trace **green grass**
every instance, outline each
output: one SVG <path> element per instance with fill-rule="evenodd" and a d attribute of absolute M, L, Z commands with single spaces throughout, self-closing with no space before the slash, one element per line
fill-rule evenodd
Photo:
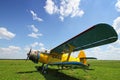
<path fill-rule="evenodd" d="M 37 71 L 38 70 L 34 67 L 37 66 L 35 67 L 42 65 L 40 64 L 35 64 L 30 61 L 25 62 L 24 60 L 0 60 L 0 80 L 119 80 L 120 78 L 120 60 L 116 61 L 112 61 L 92 60 L 88 62 L 91 64 L 91 68 L 96 69 L 94 70 L 88 71 L 86 72 L 81 69 L 67 70 L 61 70 L 57 71 L 55 66 L 50 66 L 48 70 L 48 74 L 44 74 L 44 76 L 41 72 Z"/>

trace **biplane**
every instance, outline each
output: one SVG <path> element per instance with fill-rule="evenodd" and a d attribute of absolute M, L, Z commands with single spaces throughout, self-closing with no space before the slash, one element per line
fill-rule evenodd
<path fill-rule="evenodd" d="M 49 65 L 55 65 L 59 67 L 61 69 L 63 69 L 67 67 L 68 68 L 80 68 L 82 67 L 84 69 L 88 69 L 89 67 L 89 63 L 88 65 L 86 59 L 97 59 L 93 57 L 86 57 L 85 52 L 83 50 L 90 48 L 99 46 L 107 44 L 114 42 L 118 39 L 118 36 L 116 32 L 113 27 L 109 25 L 104 23 L 100 23 L 100 24 L 95 25 L 92 27 L 88 29 L 74 37 L 61 44 L 56 47 L 52 49 L 48 52 L 49 51 L 43 51 L 45 52 L 37 50 L 33 52 L 31 48 L 27 55 L 27 61 L 28 59 L 33 61 L 34 63 L 38 63 L 38 62 L 42 63 L 41 67 L 42 69 L 40 70 L 44 73 L 45 73 Z M 71 53 L 76 51 L 80 51 L 80 54 L 79 52 L 78 57 L 75 57 L 71 56 Z"/>

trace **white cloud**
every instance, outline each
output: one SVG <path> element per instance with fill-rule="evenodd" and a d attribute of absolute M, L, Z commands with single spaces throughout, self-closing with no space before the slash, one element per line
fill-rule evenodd
<path fill-rule="evenodd" d="M 47 0 L 46 2 L 46 6 L 44 7 L 47 13 L 48 12 L 49 14 L 53 14 L 58 12 L 58 8 L 52 0 Z"/>
<path fill-rule="evenodd" d="M 80 4 L 80 0 L 62 0 L 61 2 L 60 11 L 60 15 L 63 17 L 68 16 L 72 17 L 79 16 L 81 17 L 84 13 L 83 10 L 82 10 L 79 8 Z"/>
<path fill-rule="evenodd" d="M 34 50 L 38 50 L 43 51 L 45 50 L 44 44 L 40 42 L 35 42 L 33 43 L 29 45 L 28 45 L 24 48 L 27 53 L 30 49 L 31 47 L 33 51 Z"/>
<path fill-rule="evenodd" d="M 117 0 L 117 4 L 116 2 L 115 6 L 118 12 L 120 12 L 120 0 Z"/>
<path fill-rule="evenodd" d="M 38 38 L 43 35 L 41 33 L 37 33 L 31 32 L 33 33 L 27 35 L 30 37 L 34 38 Z"/>
<path fill-rule="evenodd" d="M 113 44 L 109 44 L 109 45 L 104 46 L 90 49 L 86 50 L 85 51 L 88 57 L 90 56 L 95 57 L 99 60 L 120 60 L 120 55 L 119 57 L 120 52 L 120 48 L 112 45 Z"/>
<path fill-rule="evenodd" d="M 64 21 L 64 17 L 61 16 L 59 17 L 61 21 Z"/>
<path fill-rule="evenodd" d="M 44 44 L 43 43 L 35 42 L 31 44 L 31 47 L 37 47 L 35 46 L 44 47 Z"/>
<path fill-rule="evenodd" d="M 39 30 L 34 26 L 36 25 L 30 25 L 30 27 L 31 27 L 33 32 L 38 32 Z"/>
<path fill-rule="evenodd" d="M 39 46 L 42 47 L 45 45 L 43 43 L 39 43 Z"/>
<path fill-rule="evenodd" d="M 33 20 L 36 20 L 40 22 L 44 20 L 43 19 L 39 17 L 38 16 L 33 10 L 30 10 L 31 15 L 32 13 Z"/>
<path fill-rule="evenodd" d="M 120 32 L 120 17 L 117 17 L 113 22 L 113 26 L 117 32 L 119 36 Z"/>
<path fill-rule="evenodd" d="M 9 31 L 5 28 L 4 27 L 0 27 L 0 39 L 5 39 L 9 40 L 15 37 L 15 34 Z"/>
<path fill-rule="evenodd" d="M 33 42 L 35 43 L 31 44 L 31 47 L 35 47 L 38 46 L 39 43 L 37 42 Z"/>
<path fill-rule="evenodd" d="M 13 54 L 17 53 L 22 49 L 20 47 L 14 46 L 9 46 L 6 48 L 0 48 L 0 52 L 3 54 Z"/>
<path fill-rule="evenodd" d="M 52 14 L 58 14 L 60 19 L 61 19 L 62 22 L 64 19 L 64 17 L 66 17 L 70 16 L 71 18 L 74 17 L 79 16 L 77 17 L 82 17 L 84 13 L 84 11 L 79 8 L 80 4 L 80 0 L 61 0 L 59 5 L 61 6 L 57 6 L 53 0 L 47 0 L 46 3 L 45 7 L 44 7 L 47 13 Z"/>
<path fill-rule="evenodd" d="M 34 26 L 36 25 L 30 25 L 31 30 L 32 28 L 32 33 L 28 34 L 28 36 L 34 38 L 38 38 L 44 34 L 38 33 L 39 30 Z"/>

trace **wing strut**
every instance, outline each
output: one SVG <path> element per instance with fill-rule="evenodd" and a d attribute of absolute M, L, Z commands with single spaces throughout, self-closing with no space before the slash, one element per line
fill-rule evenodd
<path fill-rule="evenodd" d="M 68 62 L 71 54 L 75 48 L 75 47 L 69 44 L 68 43 L 69 50 L 67 60 Z"/>

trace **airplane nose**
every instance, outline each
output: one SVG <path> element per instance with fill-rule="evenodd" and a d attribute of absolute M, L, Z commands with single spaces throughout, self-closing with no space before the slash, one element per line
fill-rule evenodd
<path fill-rule="evenodd" d="M 40 52 L 38 51 L 32 51 L 30 55 L 28 53 L 29 59 L 30 61 L 31 59 L 34 63 L 38 63 L 38 61 L 40 58 Z"/>

